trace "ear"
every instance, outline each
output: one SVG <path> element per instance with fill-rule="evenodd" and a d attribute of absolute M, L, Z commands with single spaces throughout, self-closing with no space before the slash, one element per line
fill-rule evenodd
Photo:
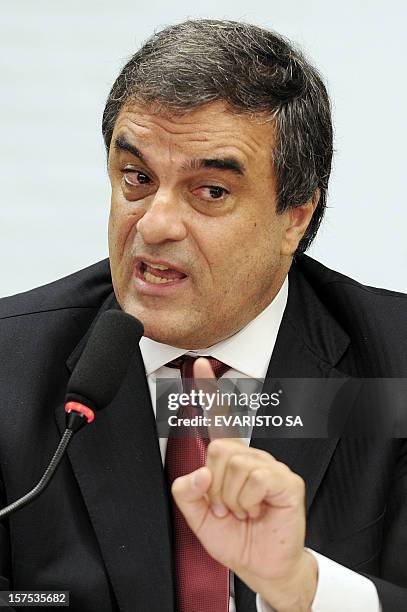
<path fill-rule="evenodd" d="M 314 212 L 318 204 L 320 196 L 320 191 L 318 187 L 313 195 L 312 199 L 305 203 L 289 209 L 285 211 L 286 219 L 286 226 L 283 234 L 281 246 L 281 254 L 287 256 L 292 257 L 296 250 L 300 241 L 305 233 L 308 226 L 312 218 Z"/>

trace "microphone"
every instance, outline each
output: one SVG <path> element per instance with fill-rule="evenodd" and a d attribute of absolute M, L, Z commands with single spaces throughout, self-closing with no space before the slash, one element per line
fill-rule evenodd
<path fill-rule="evenodd" d="M 134 317 L 119 310 L 108 310 L 102 314 L 96 323 L 80 358 L 69 380 L 67 388 L 65 409 L 66 415 L 66 428 L 57 449 L 41 479 L 33 489 L 21 498 L 0 510 L 0 520 L 31 502 L 45 490 L 63 457 L 70 441 L 75 433 L 94 420 L 96 412 L 101 410 L 111 403 L 119 390 L 128 369 L 132 357 L 144 331 L 142 323 Z"/>

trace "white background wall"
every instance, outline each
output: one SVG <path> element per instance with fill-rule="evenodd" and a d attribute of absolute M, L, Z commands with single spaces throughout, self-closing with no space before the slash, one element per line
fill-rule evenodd
<path fill-rule="evenodd" d="M 46 283 L 107 256 L 106 225 L 110 198 L 100 126 L 106 96 L 123 63 L 155 29 L 192 17 L 243 19 L 276 30 L 298 42 L 325 76 L 333 102 L 336 131 L 336 155 L 330 191 L 328 215 L 310 254 L 331 266 L 367 284 L 407 291 L 407 205 L 404 187 L 406 127 L 406 38 L 407 3 L 402 0 L 377 1 L 347 0 L 338 1 L 314 0 L 206 0 L 202 10 L 183 0 L 175 0 L 174 4 L 163 0 L 106 2 L 94 0 L 72 0 L 64 3 L 53 0 L 10 0 L 2 5 L 0 21 L 0 197 L 0 252 L 1 272 L 0 295 L 7 295 Z"/>

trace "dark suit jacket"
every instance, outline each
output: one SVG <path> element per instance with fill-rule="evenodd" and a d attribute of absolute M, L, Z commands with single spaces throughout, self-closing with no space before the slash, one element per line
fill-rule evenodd
<path fill-rule="evenodd" d="M 70 590 L 72 611 L 106 612 L 119 609 L 125 612 L 170 612 L 175 609 L 171 546 L 170 502 L 159 450 L 149 392 L 141 356 L 137 351 L 120 391 L 112 403 L 98 415 L 94 423 L 77 434 L 47 491 L 37 500 L 0 525 L 0 588 Z M 1 393 L 0 428 L 1 505 L 6 505 L 26 493 L 39 480 L 56 447 L 64 427 L 64 395 L 68 378 L 84 347 L 92 324 L 100 313 L 114 304 L 108 261 L 104 261 L 50 285 L 0 301 L 0 389 Z M 269 451 L 306 479 L 308 525 L 306 545 L 339 562 L 368 576 L 375 582 L 385 612 L 407 611 L 407 445 L 403 439 L 273 439 L 260 437 L 255 428 L 251 444 Z M 407 296 L 365 287 L 302 255 L 292 267 L 288 302 L 265 383 L 265 391 L 271 388 L 271 377 L 407 377 Z M 236 578 L 235 587 L 238 612 L 255 612 L 255 595 Z"/>

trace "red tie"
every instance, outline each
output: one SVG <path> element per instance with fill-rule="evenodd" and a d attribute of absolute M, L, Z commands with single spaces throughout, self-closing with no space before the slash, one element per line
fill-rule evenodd
<path fill-rule="evenodd" d="M 175 503 L 173 503 L 174 544 L 177 594 L 178 612 L 229 612 L 229 572 L 227 568 L 213 559 L 206 551 L 189 527 Z M 207 437 L 202 436 L 202 431 L 197 430 L 193 431 L 189 428 L 183 437 L 171 436 L 170 430 L 166 454 L 166 470 L 170 485 L 177 477 L 185 475 L 205 465 L 208 441 Z M 189 393 L 193 385 L 193 364 L 196 358 L 185 355 L 165 365 L 180 369 L 184 392 Z M 216 359 L 208 357 L 216 377 L 220 378 L 230 367 Z M 193 406 L 181 407 L 178 413 L 179 417 L 189 417 L 194 410 Z"/>

